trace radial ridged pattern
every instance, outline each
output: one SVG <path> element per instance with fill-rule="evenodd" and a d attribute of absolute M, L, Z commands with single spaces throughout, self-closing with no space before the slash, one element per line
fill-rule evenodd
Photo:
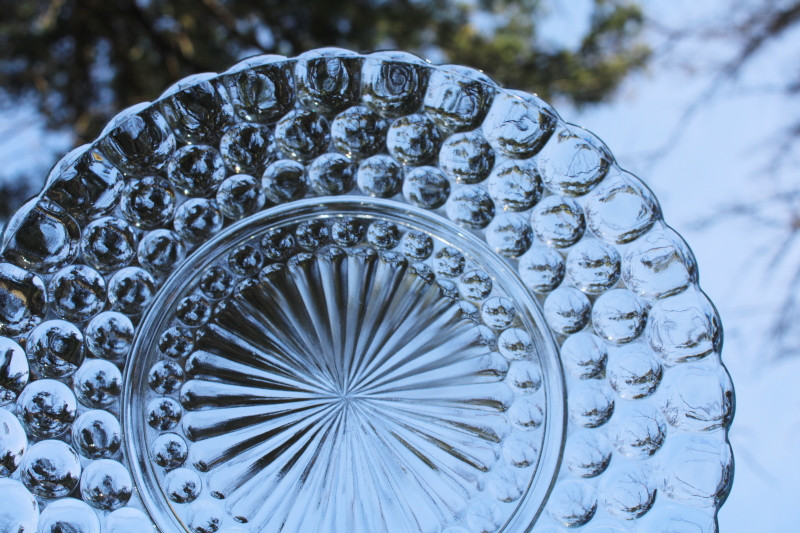
<path fill-rule="evenodd" d="M 437 531 L 441 524 L 457 524 L 464 517 L 469 501 L 478 495 L 483 479 L 501 455 L 500 443 L 510 430 L 504 415 L 515 395 L 503 381 L 509 364 L 494 350 L 494 332 L 464 315 L 458 301 L 447 295 L 422 265 L 409 265 L 404 256 L 361 248 L 348 254 L 336 248 L 317 254 L 299 254 L 282 266 L 260 276 L 260 280 L 242 283 L 202 333 L 185 367 L 190 378 L 181 391 L 182 404 L 189 412 L 183 418 L 184 431 L 191 441 L 189 460 L 198 470 L 209 471 L 206 484 L 214 497 L 225 499 L 225 509 L 238 521 L 251 523 L 256 531 Z"/>

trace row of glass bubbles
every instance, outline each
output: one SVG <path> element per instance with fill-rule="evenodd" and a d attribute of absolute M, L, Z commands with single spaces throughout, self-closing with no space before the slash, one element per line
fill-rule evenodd
<path fill-rule="evenodd" d="M 487 240 L 503 255 L 519 256 L 531 247 L 534 235 L 551 246 L 568 246 L 579 239 L 586 224 L 578 206 L 566 196 L 584 194 L 606 176 L 612 157 L 592 135 L 559 123 L 554 110 L 533 96 L 502 91 L 482 73 L 461 67 L 435 68 L 409 54 L 381 53 L 366 57 L 340 50 L 321 50 L 301 56 L 296 62 L 268 56 L 245 61 L 220 76 L 200 75 L 178 82 L 156 102 L 132 107 L 114 118 L 96 143 L 74 150 L 55 167 L 42 194 L 14 214 L 2 238 L 2 255 L 7 262 L 35 275 L 9 269 L 4 286 L 17 289 L 13 307 L 21 313 L 5 313 L 0 335 L 18 336 L 38 323 L 48 306 L 60 317 L 77 323 L 88 319 L 106 307 L 130 315 L 140 314 L 152 300 L 159 278 L 171 272 L 193 247 L 220 231 L 225 224 L 272 204 L 296 200 L 309 195 L 336 195 L 351 191 L 356 184 L 362 193 L 378 197 L 402 195 L 409 203 L 432 210 L 444 206 L 447 215 L 458 224 L 474 229 L 488 228 Z M 590 227 L 603 233 L 605 196 L 586 212 Z M 46 288 L 41 276 L 54 275 Z M 544 193 L 557 194 L 538 202 Z"/>
<path fill-rule="evenodd" d="M 107 533 L 142 532 L 151 527 L 149 518 L 139 509 L 127 507 L 133 493 L 133 484 L 121 451 L 122 429 L 117 417 L 122 378 L 118 367 L 110 361 L 93 358 L 84 360 L 84 339 L 80 329 L 71 323 L 61 320 L 48 320 L 33 329 L 26 340 L 24 349 L 12 339 L 0 337 L 0 500 L 4 501 L 0 515 L 0 531 L 19 531 L 100 533 L 100 517 L 104 517 Z"/>

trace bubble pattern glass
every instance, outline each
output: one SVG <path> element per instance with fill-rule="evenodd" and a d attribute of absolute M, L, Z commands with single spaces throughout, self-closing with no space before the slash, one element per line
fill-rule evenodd
<path fill-rule="evenodd" d="M 155 102 L 139 104 L 114 117 L 97 141 L 72 151 L 53 168 L 43 190 L 10 218 L 0 241 L 0 500 L 14 503 L 14 512 L 0 511 L 0 530 L 52 531 L 62 523 L 77 531 L 247 532 L 550 533 L 580 527 L 593 531 L 650 532 L 665 527 L 711 533 L 732 484 L 733 460 L 727 436 L 734 410 L 733 384 L 720 358 L 722 334 L 718 314 L 699 287 L 695 259 L 687 244 L 663 221 L 658 202 L 644 183 L 619 167 L 608 148 L 588 131 L 564 122 L 554 109 L 534 95 L 501 88 L 483 73 L 461 66 L 436 66 L 409 54 L 391 51 L 364 55 L 329 47 L 291 59 L 266 55 L 245 60 L 223 73 L 192 76 L 176 84 Z"/>

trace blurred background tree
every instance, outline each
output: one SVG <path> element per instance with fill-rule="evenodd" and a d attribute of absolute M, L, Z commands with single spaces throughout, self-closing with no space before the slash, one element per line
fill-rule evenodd
<path fill-rule="evenodd" d="M 153 99 L 174 82 L 193 73 L 223 71 L 240 59 L 257 54 L 274 53 L 291 56 L 316 47 L 337 46 L 366 52 L 381 49 L 401 49 L 440 61 L 468 65 L 483 70 L 505 85 L 536 92 L 546 99 L 559 95 L 579 105 L 599 102 L 609 97 L 629 73 L 644 66 L 650 52 L 638 38 L 644 19 L 639 7 L 625 0 L 592 0 L 590 23 L 578 47 L 544 46 L 537 38 L 537 24 L 546 8 L 541 0 L 474 0 L 458 2 L 443 0 L 297 0 L 291 2 L 276 0 L 0 0 L 0 112 L 26 103 L 43 115 L 46 127 L 71 131 L 75 146 L 93 140 L 111 116 L 130 105 Z M 0 180 L 0 222 L 26 198 L 40 189 L 45 176 L 28 176 L 24 179 Z M 0 133 L 13 138 L 15 128 L 11 124 Z"/>

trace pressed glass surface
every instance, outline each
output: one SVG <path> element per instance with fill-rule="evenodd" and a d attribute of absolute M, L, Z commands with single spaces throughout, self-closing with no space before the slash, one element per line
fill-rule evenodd
<path fill-rule="evenodd" d="M 699 288 L 693 255 L 682 239 L 663 222 L 657 200 L 640 180 L 620 169 L 607 147 L 587 131 L 563 122 L 551 107 L 533 95 L 501 88 L 480 72 L 457 66 L 436 67 L 406 53 L 361 54 L 326 48 L 291 59 L 267 55 L 246 60 L 224 73 L 193 76 L 174 85 L 158 101 L 133 107 L 112 120 L 96 143 L 76 149 L 55 166 L 43 191 L 12 216 L 3 235 L 0 285 L 0 498 L 15 505 L 0 512 L 0 531 L 138 532 L 156 526 L 163 532 L 370 531 L 451 533 L 586 530 L 599 532 L 716 531 L 716 513 L 730 489 L 734 464 L 726 437 L 735 405 L 730 379 L 720 360 L 721 331 L 716 311 Z"/>
<path fill-rule="evenodd" d="M 334 198 L 298 202 L 251 217 L 207 244 L 163 287 L 157 305 L 165 311 L 144 321 L 130 368 L 151 369 L 127 375 L 129 397 L 138 399 L 126 418 L 131 447 L 150 451 L 141 465 L 144 486 L 152 486 L 180 522 L 187 523 L 187 500 L 256 530 L 273 530 L 370 531 L 440 531 L 450 526 L 491 521 L 502 526 L 518 512 L 526 526 L 534 519 L 555 473 L 563 430 L 564 393 L 554 345 L 543 333 L 544 320 L 524 286 L 481 240 L 446 227 L 424 211 L 382 200 Z M 183 407 L 180 424 L 155 415 L 164 396 L 175 398 Z M 520 501 L 529 488 L 539 495 L 535 504 Z M 193 349 L 176 350 L 175 339 L 193 344 Z"/>

